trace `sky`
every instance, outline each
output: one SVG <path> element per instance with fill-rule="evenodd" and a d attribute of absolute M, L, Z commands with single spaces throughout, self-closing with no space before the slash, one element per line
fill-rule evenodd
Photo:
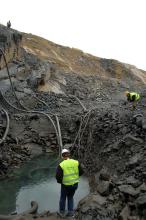
<path fill-rule="evenodd" d="M 62 45 L 80 49 L 87 53 L 89 53 L 98 57 L 118 60 L 122 62 L 131 64 L 141 69 L 146 70 L 146 24 L 145 26 L 146 18 L 146 0 L 0 0 L 0 6 L 1 10 L 0 15 L 0 23 L 5 25 L 10 20 L 13 28 L 26 33 L 31 33 L 45 38 L 55 43 Z"/>

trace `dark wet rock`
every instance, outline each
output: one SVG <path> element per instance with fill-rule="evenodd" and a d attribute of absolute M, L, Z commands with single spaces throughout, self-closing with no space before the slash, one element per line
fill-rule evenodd
<path fill-rule="evenodd" d="M 131 185 L 122 185 L 117 188 L 121 191 L 119 192 L 122 192 L 124 194 L 129 195 L 134 197 L 138 196 L 139 192 L 134 189 Z"/>
<path fill-rule="evenodd" d="M 137 138 L 133 136 L 128 134 L 128 136 L 127 134 L 124 138 L 125 144 L 126 146 L 130 146 L 136 143 L 140 143 L 139 144 L 143 143 L 143 140 L 141 138 Z"/>
<path fill-rule="evenodd" d="M 106 208 L 106 199 L 98 194 L 90 194 L 79 202 L 77 209 L 77 219 L 85 219 L 87 215 L 92 216 L 92 219 L 102 219 L 109 220 L 113 219 L 114 212 Z"/>
<path fill-rule="evenodd" d="M 97 206 L 101 206 L 105 204 L 106 202 L 106 198 L 105 198 L 99 194 L 95 193 L 97 194 L 90 194 L 88 195 L 79 202 L 78 207 L 84 207 L 88 206 L 90 202 L 92 202 L 92 206 L 96 207 Z"/>
<path fill-rule="evenodd" d="M 141 219 L 137 216 L 130 216 L 129 215 L 128 220 L 139 220 Z"/>
<path fill-rule="evenodd" d="M 146 192 L 146 183 L 144 182 L 139 188 L 140 191 L 142 192 Z"/>
<path fill-rule="evenodd" d="M 146 129 L 146 120 L 144 116 L 142 119 L 142 127 L 145 132 Z"/>
<path fill-rule="evenodd" d="M 137 117 L 136 120 L 136 125 L 139 127 L 143 127 L 144 130 L 143 118 L 141 117 Z"/>
<path fill-rule="evenodd" d="M 113 187 L 112 183 L 108 181 L 100 181 L 97 187 L 97 192 L 103 196 L 108 196 L 110 193 Z"/>
<path fill-rule="evenodd" d="M 111 177 L 110 174 L 109 175 L 106 171 L 102 170 L 104 171 L 100 171 L 99 179 L 100 177 L 100 179 L 105 181 L 109 181 Z"/>
<path fill-rule="evenodd" d="M 145 181 L 146 179 L 146 171 L 143 171 L 142 173 L 142 177 Z"/>
<path fill-rule="evenodd" d="M 127 220 L 130 214 L 130 211 L 128 206 L 126 205 L 121 212 L 119 216 L 119 220 Z"/>
<path fill-rule="evenodd" d="M 137 179 L 136 180 L 133 176 L 129 176 L 128 179 L 127 177 L 125 183 L 129 185 L 131 185 L 135 188 L 139 187 L 141 185 L 141 181 Z"/>
<path fill-rule="evenodd" d="M 134 167 L 138 166 L 141 159 L 141 155 L 140 154 L 136 154 L 131 158 L 130 158 L 129 162 L 126 163 L 126 166 L 130 168 L 134 168 Z"/>
<path fill-rule="evenodd" d="M 143 220 L 146 219 L 146 209 L 144 210 L 143 211 Z"/>
<path fill-rule="evenodd" d="M 137 207 L 139 210 L 143 210 L 146 209 L 146 193 L 141 194 L 138 198 L 137 198 L 135 202 Z"/>
<path fill-rule="evenodd" d="M 29 143 L 22 146 L 26 148 L 27 148 L 29 152 L 31 157 L 34 157 L 42 154 L 42 147 L 40 145 L 33 143 Z"/>
<path fill-rule="evenodd" d="M 128 129 L 125 127 L 123 127 L 120 131 L 122 135 L 124 135 L 128 133 Z"/>

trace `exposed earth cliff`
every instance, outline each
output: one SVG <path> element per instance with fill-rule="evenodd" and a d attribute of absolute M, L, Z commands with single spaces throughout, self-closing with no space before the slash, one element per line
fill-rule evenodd
<path fill-rule="evenodd" d="M 116 219 L 129 220 L 142 220 L 146 219 L 146 108 L 146 92 L 145 88 L 146 80 L 146 72 L 128 64 L 122 63 L 118 61 L 100 58 L 85 53 L 75 48 L 64 47 L 34 35 L 19 32 L 1 25 L 0 26 L 0 47 L 3 52 L 0 51 L 0 104 L 1 108 L 0 121 L 0 178 L 10 178 L 10 172 L 14 167 L 19 165 L 40 152 L 59 152 L 59 147 L 62 141 L 63 145 L 71 150 L 73 156 L 77 158 L 83 163 L 86 173 L 89 178 L 90 189 L 91 193 L 79 203 L 75 216 L 76 219 L 99 219 L 112 220 Z M 140 93 L 141 99 L 135 110 L 131 110 L 130 104 L 126 102 L 124 95 L 125 90 L 136 91 Z M 61 217 L 56 214 L 44 213 L 44 215 L 35 215 L 36 218 L 43 219 L 57 219 Z M 33 219 L 33 215 L 22 216 L 13 216 L 14 219 Z M 62 140 L 60 138 L 57 129 L 57 120 L 59 120 L 61 130 Z M 5 54 L 6 63 L 4 59 Z"/>

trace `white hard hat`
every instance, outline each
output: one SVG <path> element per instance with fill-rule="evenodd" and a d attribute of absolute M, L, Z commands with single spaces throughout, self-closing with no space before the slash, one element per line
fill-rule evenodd
<path fill-rule="evenodd" d="M 64 154 L 65 153 L 69 153 L 69 150 L 67 149 L 63 149 L 61 153 Z"/>

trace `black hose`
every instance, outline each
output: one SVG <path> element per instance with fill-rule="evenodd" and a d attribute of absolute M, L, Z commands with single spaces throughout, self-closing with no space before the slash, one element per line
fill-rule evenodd
<path fill-rule="evenodd" d="M 11 104 L 3 95 L 1 91 L 0 92 L 0 93 L 3 98 L 8 105 L 14 109 L 25 113 L 30 113 L 35 114 L 33 113 L 37 114 L 41 114 L 48 118 L 51 122 L 53 126 L 56 133 L 57 139 L 59 144 L 58 133 L 58 132 L 54 123 L 51 117 L 45 113 L 43 112 L 37 111 L 33 111 L 32 109 L 32 111 L 21 109 L 18 108 Z"/>
<path fill-rule="evenodd" d="M 19 100 L 15 92 L 15 91 L 12 80 L 10 74 L 6 59 L 5 55 L 2 49 L 0 47 L 0 51 L 3 56 L 7 71 L 9 79 L 13 94 L 15 97 L 20 106 L 22 106 L 24 109 L 24 107 Z"/>
<path fill-rule="evenodd" d="M 18 98 L 15 92 L 9 71 L 7 63 L 5 56 L 5 55 L 2 49 L 0 47 L 0 52 L 2 53 L 6 66 L 7 71 L 11 86 L 13 94 L 20 105 L 24 109 L 20 109 L 16 107 L 9 103 L 10 102 L 6 100 L 3 95 L 1 91 L 0 90 L 1 94 L 9 106 L 10 106 L 15 109 L 19 111 L 30 113 L 36 113 L 41 114 L 47 117 L 51 122 L 55 130 L 57 138 L 58 144 L 60 149 L 59 150 L 59 154 L 61 157 L 62 142 L 62 138 L 59 134 L 59 131 L 57 131 L 56 127 L 53 121 L 50 116 L 46 114 L 43 112 L 38 111 L 30 110 L 26 107 L 23 105 L 22 104 Z M 77 97 L 73 95 L 69 95 L 69 97 L 72 97 L 76 99 L 83 109 L 85 111 L 87 111 L 86 107 L 83 104 Z M 80 131 L 81 127 L 80 127 L 77 135 L 74 142 L 73 147 L 77 139 L 80 134 Z M 81 134 L 81 136 L 80 141 L 83 135 L 83 133 L 87 125 L 89 118 L 88 118 L 87 122 Z M 85 115 L 85 119 L 86 117 L 92 109 L 88 111 Z M 58 122 L 58 117 L 56 116 L 57 117 L 56 119 Z M 42 101 L 45 105 L 47 104 Z M 60 128 L 60 124 L 59 126 L 58 130 Z M 38 99 L 37 97 L 34 98 Z"/>
<path fill-rule="evenodd" d="M 14 106 L 7 101 L 4 97 L 1 91 L 0 92 L 2 96 L 5 100 L 9 106 L 13 107 L 15 109 L 23 112 L 32 113 L 36 113 L 41 114 L 47 117 L 51 122 L 55 130 L 55 131 L 57 138 L 58 145 L 60 146 L 59 142 L 60 143 L 59 137 L 60 138 L 55 125 L 54 122 L 49 115 L 48 115 L 43 112 L 30 110 L 24 106 L 22 105 L 17 96 L 15 92 L 15 90 L 13 86 L 13 85 L 9 71 L 9 70 L 6 59 L 5 55 L 2 49 L 0 47 L 0 51 L 3 56 L 6 66 L 7 71 L 11 86 L 13 94 L 18 102 L 23 108 L 24 109 L 20 109 Z M 2 141 L 3 143 L 3 138 Z M 7 132 L 7 129 L 6 130 Z M 5 136 L 4 137 L 5 139 Z"/>
<path fill-rule="evenodd" d="M 29 214 L 35 214 L 37 212 L 38 208 L 38 203 L 35 201 L 31 201 L 31 208 L 27 210 L 22 213 L 14 215 L 0 215 L 0 220 L 12 220 L 17 219 L 15 218 L 21 219 L 21 217 L 26 215 Z"/>

